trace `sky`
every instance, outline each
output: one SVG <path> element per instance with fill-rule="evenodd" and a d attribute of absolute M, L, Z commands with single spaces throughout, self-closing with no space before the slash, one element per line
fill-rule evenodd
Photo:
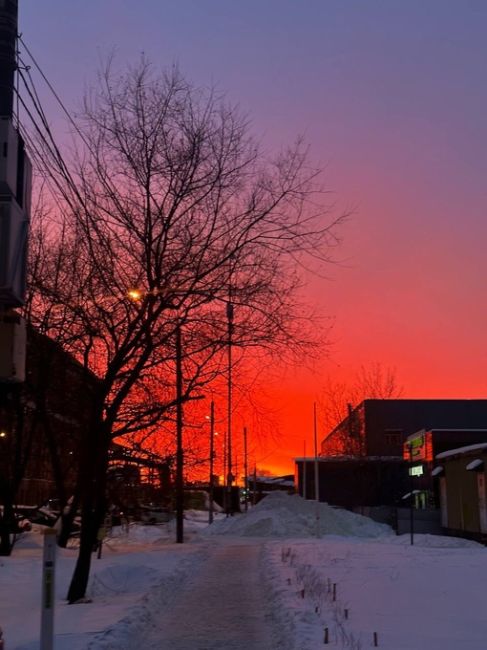
<path fill-rule="evenodd" d="M 338 263 L 326 270 L 326 279 L 311 277 L 306 296 L 331 323 L 329 354 L 312 373 L 304 360 L 302 367 L 286 368 L 278 388 L 273 388 L 281 438 L 261 442 L 255 461 L 278 472 L 293 471 L 292 457 L 303 454 L 303 445 L 312 446 L 313 406 L 325 377 L 348 381 L 360 367 L 378 363 L 394 368 L 405 397 L 484 397 L 487 393 L 487 357 L 485 335 L 487 304 L 483 293 L 486 274 L 487 206 L 487 88 L 485 66 L 487 51 L 487 4 L 482 0 L 304 0 L 248 0 L 239 3 L 226 0 L 129 0 L 86 0 L 81 3 L 62 0 L 19 0 L 19 24 L 24 39 L 67 106 L 75 107 L 103 59 L 113 51 L 121 64 L 135 62 L 142 51 L 158 66 L 178 64 L 183 74 L 197 85 L 215 85 L 250 115 L 252 131 L 271 152 L 303 135 L 310 146 L 310 160 L 324 170 L 324 180 L 337 211 L 353 211 L 341 234 L 343 241 L 337 253 Z"/>

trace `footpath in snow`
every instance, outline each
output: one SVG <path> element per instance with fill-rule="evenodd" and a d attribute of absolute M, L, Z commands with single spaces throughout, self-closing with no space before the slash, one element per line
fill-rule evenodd
<path fill-rule="evenodd" d="M 105 546 L 101 561 L 94 558 L 89 591 L 90 603 L 68 606 L 64 599 L 76 557 L 76 549 L 61 550 L 57 556 L 55 650 L 281 650 L 315 650 L 324 646 L 360 650 L 375 646 L 395 650 L 485 650 L 487 629 L 484 592 L 487 579 L 486 548 L 467 540 L 416 534 L 414 547 L 409 545 L 409 536 L 395 536 L 390 528 L 358 515 L 287 495 L 279 493 L 270 495 L 247 514 L 220 518 L 208 528 L 206 512 L 188 512 L 185 528 L 187 544 L 174 544 L 174 523 L 158 526 L 131 526 L 128 532 L 116 528 Z M 3 628 L 7 650 L 38 650 L 42 541 L 39 531 L 25 534 L 9 558 L 0 558 L 0 624 Z"/>
<path fill-rule="evenodd" d="M 173 605 L 168 611 L 161 613 L 151 634 L 144 644 L 147 650 L 160 650 L 164 648 L 175 650 L 250 650 L 286 650 L 285 640 L 272 616 L 272 604 L 266 596 L 261 575 L 260 557 L 262 550 L 260 545 L 248 543 L 235 545 L 231 544 L 213 546 L 210 556 L 175 597 Z"/>

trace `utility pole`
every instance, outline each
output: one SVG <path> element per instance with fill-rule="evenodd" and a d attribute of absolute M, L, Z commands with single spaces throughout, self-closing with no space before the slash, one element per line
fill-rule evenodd
<path fill-rule="evenodd" d="M 214 472 L 214 402 L 212 399 L 210 406 L 210 465 L 209 488 L 209 524 L 213 524 L 214 514 L 214 477 L 213 479 Z"/>
<path fill-rule="evenodd" d="M 316 401 L 313 406 L 313 418 L 314 440 L 314 453 L 315 457 L 314 464 L 314 472 L 315 494 L 316 520 L 316 534 L 318 538 L 320 535 L 320 526 L 319 503 L 319 471 L 318 462 L 317 439 L 317 418 Z"/>
<path fill-rule="evenodd" d="M 254 463 L 253 482 L 253 498 L 252 502 L 254 506 L 256 505 L 257 489 L 257 473 L 256 466 Z"/>
<path fill-rule="evenodd" d="M 227 306 L 228 344 L 227 348 L 228 356 L 227 398 L 227 486 L 226 515 L 233 514 L 232 501 L 232 485 L 233 481 L 232 468 L 232 348 L 233 326 L 234 309 L 231 300 L 231 287 L 229 293 L 229 299 Z"/>
<path fill-rule="evenodd" d="M 244 484 L 245 494 L 244 507 L 246 513 L 248 510 L 248 467 L 247 444 L 247 429 L 244 425 L 243 431 L 244 443 Z"/>
<path fill-rule="evenodd" d="M 183 472 L 184 463 L 183 446 L 183 403 L 182 405 L 183 389 L 182 354 L 181 329 L 181 325 L 178 317 L 176 329 L 176 423 L 176 526 L 176 543 L 184 543 L 184 495 Z"/>

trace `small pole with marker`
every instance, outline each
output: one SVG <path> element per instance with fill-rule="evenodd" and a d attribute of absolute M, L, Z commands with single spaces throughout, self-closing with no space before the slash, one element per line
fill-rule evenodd
<path fill-rule="evenodd" d="M 43 561 L 42 578 L 41 627 L 41 635 L 40 650 L 53 650 L 54 625 L 55 584 L 56 537 L 56 531 L 51 528 L 47 528 L 44 532 Z"/>

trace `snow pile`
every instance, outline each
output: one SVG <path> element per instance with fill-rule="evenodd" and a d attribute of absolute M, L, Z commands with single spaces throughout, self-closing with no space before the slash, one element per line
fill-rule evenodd
<path fill-rule="evenodd" d="M 369 518 L 347 511 L 334 508 L 325 503 L 318 504 L 314 501 L 308 501 L 297 495 L 289 495 L 283 492 L 272 492 L 246 514 L 233 516 L 219 521 L 205 529 L 204 534 L 211 535 L 225 535 L 265 537 L 316 537 L 318 531 L 320 537 L 327 535 L 335 535 L 353 537 L 369 537 L 374 538 L 393 535 L 392 529 L 388 525 L 376 523 Z"/>
<path fill-rule="evenodd" d="M 114 563 L 99 570 L 92 578 L 90 586 L 90 596 L 98 600 L 102 598 L 113 598 L 114 595 L 125 594 L 137 594 L 157 584 L 160 580 L 160 573 L 153 567 L 141 565 L 125 566 L 127 565 L 120 566 Z"/>

